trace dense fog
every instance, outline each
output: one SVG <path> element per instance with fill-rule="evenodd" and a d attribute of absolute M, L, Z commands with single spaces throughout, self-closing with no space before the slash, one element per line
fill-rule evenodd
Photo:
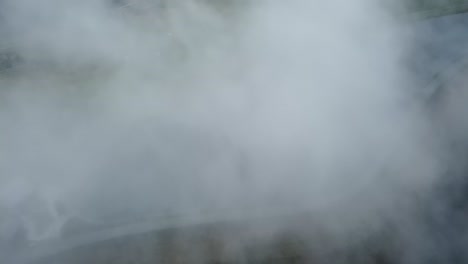
<path fill-rule="evenodd" d="M 73 227 L 80 232 L 80 225 L 115 225 L 174 216 L 188 218 L 202 216 L 208 221 L 230 218 L 234 214 L 247 218 L 258 214 L 268 217 L 291 212 L 310 212 L 319 225 L 326 225 L 341 243 L 363 239 L 391 222 L 405 246 L 404 263 L 424 263 L 429 259 L 445 259 L 447 252 L 432 234 L 430 221 L 448 216 L 444 185 L 448 176 L 458 180 L 464 161 L 452 147 L 454 141 L 463 143 L 466 130 L 464 98 L 468 95 L 461 90 L 432 102 L 437 86 L 430 91 L 418 70 L 426 66 L 424 54 L 419 57 L 421 32 L 432 32 L 433 28 L 416 27 L 396 14 L 405 7 L 383 1 L 359 0 L 315 0 L 209 1 L 194 0 L 150 1 L 2 0 L 1 5 L 1 49 L 7 60 L 0 74 L 0 252 L 7 260 L 28 246 L 73 237 Z"/>

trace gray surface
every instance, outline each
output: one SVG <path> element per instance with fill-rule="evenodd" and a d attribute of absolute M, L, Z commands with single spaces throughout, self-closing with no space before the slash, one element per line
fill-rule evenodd
<path fill-rule="evenodd" d="M 155 240 L 158 232 L 173 229 L 183 229 L 206 225 L 214 226 L 220 223 L 228 224 L 237 223 L 241 223 L 262 222 L 287 218 L 293 216 L 300 215 L 306 217 L 310 215 L 307 213 L 300 213 L 296 210 L 292 211 L 285 210 L 284 208 L 271 208 L 268 210 L 258 210 L 246 212 L 232 211 L 223 212 L 216 214 L 206 214 L 195 216 L 185 216 L 166 218 L 157 217 L 139 221 L 134 223 L 122 224 L 115 226 L 105 226 L 98 230 L 88 229 L 90 230 L 83 229 L 81 233 L 74 234 L 73 236 L 42 242 L 36 245 L 32 245 L 19 254 L 11 263 L 20 264 L 30 264 L 34 263 L 38 260 L 64 252 L 72 252 L 88 245 L 97 245 L 102 242 L 116 240 L 138 234 L 142 235 L 147 234 Z"/>

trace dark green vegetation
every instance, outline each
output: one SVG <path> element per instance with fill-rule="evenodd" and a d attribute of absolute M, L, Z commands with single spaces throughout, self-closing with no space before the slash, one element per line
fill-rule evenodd
<path fill-rule="evenodd" d="M 468 0 L 414 0 L 407 2 L 407 7 L 410 13 L 416 13 L 418 18 L 427 18 L 436 17 L 454 14 L 468 12 Z"/>

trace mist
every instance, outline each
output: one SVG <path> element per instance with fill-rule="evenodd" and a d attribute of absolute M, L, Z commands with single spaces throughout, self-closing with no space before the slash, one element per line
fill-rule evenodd
<path fill-rule="evenodd" d="M 131 1 L 121 7 L 105 1 L 5 0 L 1 2 L 3 46 L 21 55 L 18 65 L 1 73 L 0 138 L 0 236 L 4 254 L 18 230 L 23 230 L 27 243 L 34 244 L 64 238 L 66 224 L 72 220 L 103 225 L 125 223 L 147 218 L 174 216 L 192 217 L 218 215 L 228 218 L 234 213 L 244 217 L 295 212 L 310 212 L 318 222 L 333 231 L 336 242 L 348 244 L 350 234 L 362 240 L 391 221 L 404 236 L 408 262 L 425 259 L 424 252 L 433 245 L 421 224 L 420 212 L 433 195 L 435 186 L 445 171 L 446 148 L 422 102 L 414 96 L 418 83 L 405 63 L 413 48 L 407 25 L 396 17 L 386 2 L 365 0 L 336 1 L 289 0 L 285 1 Z M 278 228 L 288 228 L 288 222 Z"/>

